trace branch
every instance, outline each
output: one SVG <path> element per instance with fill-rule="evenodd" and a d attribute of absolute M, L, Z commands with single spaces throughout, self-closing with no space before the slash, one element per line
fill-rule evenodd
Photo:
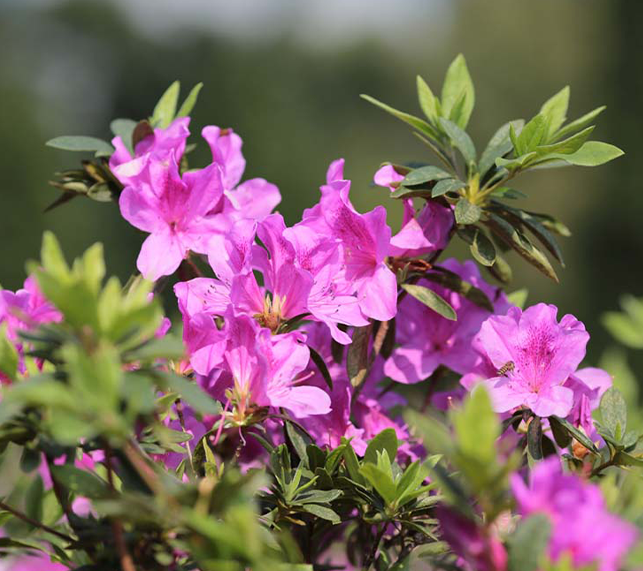
<path fill-rule="evenodd" d="M 18 511 L 0 500 L 0 509 L 10 513 L 23 521 L 34 527 L 38 528 L 51 534 L 72 544 L 77 543 L 73 538 L 46 525 L 30 517 L 23 513 Z"/>

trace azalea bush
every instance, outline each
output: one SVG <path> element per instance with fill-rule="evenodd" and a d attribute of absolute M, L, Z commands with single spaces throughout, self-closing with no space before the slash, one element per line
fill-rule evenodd
<path fill-rule="evenodd" d="M 526 171 L 574 165 L 595 167 L 623 154 L 616 146 L 589 139 L 601 107 L 567 123 L 569 88 L 559 91 L 529 120 L 508 121 L 479 152 L 466 131 L 476 94 L 463 56 L 449 66 L 439 98 L 421 77 L 416 84 L 422 117 L 399 111 L 370 97 L 364 98 L 410 126 L 424 148 L 425 163 L 384 164 L 373 174 L 374 188 L 352 189 L 340 158 L 329 165 L 316 204 L 289 227 L 277 210 L 282 197 L 276 185 L 261 178 L 245 179 L 241 139 L 232 129 L 207 125 L 190 144 L 190 116 L 202 85 L 197 85 L 180 104 L 180 85 L 172 84 L 145 120 L 114 119 L 111 143 L 90 137 L 57 137 L 47 145 L 86 154 L 77 167 L 58 173 L 52 184 L 62 192 L 50 210 L 80 197 L 110 203 L 104 207 L 142 231 L 136 270 L 126 284 L 108 277 L 100 243 L 69 264 L 53 234 L 44 234 L 40 260 L 28 262 L 24 289 L 0 292 L 0 515 L 1 569 L 110 571 L 371 570 L 551 571 L 636 569 L 643 565 L 639 528 L 643 523 L 641 417 L 635 387 L 584 361 L 590 336 L 581 322 L 545 303 L 526 304 L 526 292 L 511 290 L 511 260 L 516 253 L 549 278 L 558 281 L 555 265 L 564 263 L 557 237 L 571 235 L 566 226 L 552 216 L 523 209 L 514 179 Z M 624 314 L 606 315 L 605 324 L 630 347 L 643 348 L 643 305 L 627 297 Z M 402 227 L 392 230 L 384 205 L 362 214 L 351 203 L 351 192 L 377 193 L 382 202 L 403 201 Z M 193 165 L 190 154 L 196 145 L 209 145 L 212 158 L 209 165 Z M 458 260 L 443 254 L 452 241 L 463 241 L 472 259 Z M 167 318 L 160 303 L 163 294 L 169 301 Z"/>

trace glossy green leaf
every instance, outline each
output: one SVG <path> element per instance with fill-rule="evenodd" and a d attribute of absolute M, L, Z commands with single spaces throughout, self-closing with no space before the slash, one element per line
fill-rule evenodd
<path fill-rule="evenodd" d="M 400 183 L 403 186 L 414 186 L 429 182 L 436 181 L 443 179 L 450 179 L 451 175 L 442 169 L 434 166 L 424 166 L 410 171 Z"/>
<path fill-rule="evenodd" d="M 602 424 L 618 441 L 625 435 L 627 420 L 627 405 L 622 395 L 618 389 L 612 387 L 603 394 L 600 403 L 600 409 Z"/>
<path fill-rule="evenodd" d="M 188 403 L 196 412 L 209 415 L 216 415 L 221 413 L 221 404 L 206 393 L 194 382 L 190 381 L 183 377 L 172 373 L 167 373 L 160 371 L 155 371 L 156 383 L 163 389 L 178 393 L 184 401 Z"/>
<path fill-rule="evenodd" d="M 600 106 L 577 119 L 562 127 L 553 137 L 553 141 L 562 139 L 567 136 L 586 127 L 601 113 L 607 108 L 604 106 Z"/>
<path fill-rule="evenodd" d="M 180 85 L 179 81 L 174 81 L 164 93 L 159 100 L 154 109 L 151 122 L 154 127 L 163 128 L 167 128 L 171 123 L 175 117 L 180 89 Z"/>
<path fill-rule="evenodd" d="M 57 149 L 80 152 L 93 152 L 97 155 L 110 155 L 115 151 L 111 144 L 103 140 L 94 137 L 84 136 L 61 136 L 52 139 L 46 142 L 45 145 Z"/>
<path fill-rule="evenodd" d="M 352 337 L 352 341 L 348 348 L 346 363 L 347 373 L 352 386 L 357 387 L 361 385 L 364 381 L 368 372 L 369 362 L 368 355 L 368 351 L 371 327 L 369 326 L 355 328 Z"/>
<path fill-rule="evenodd" d="M 465 183 L 457 179 L 450 178 L 448 179 L 439 180 L 435 185 L 431 191 L 431 197 L 435 198 L 443 195 L 450 192 L 456 192 L 461 189 L 466 187 Z"/>
<path fill-rule="evenodd" d="M 441 98 L 442 117 L 453 118 L 455 124 L 462 129 L 466 128 L 475 103 L 475 90 L 463 55 L 459 54 L 450 65 L 446 74 L 442 89 Z M 452 115 L 452 110 L 460 103 L 457 116 Z"/>
<path fill-rule="evenodd" d="M 409 294 L 422 303 L 443 317 L 453 321 L 457 320 L 457 315 L 455 311 L 448 302 L 431 289 L 422 286 L 411 284 L 403 284 L 401 287 Z"/>
<path fill-rule="evenodd" d="M 440 118 L 440 124 L 450 139 L 453 146 L 459 150 L 463 157 L 467 166 L 476 162 L 476 150 L 473 142 L 470 136 L 460 127 L 448 119 Z"/>
<path fill-rule="evenodd" d="M 479 220 L 483 210 L 477 205 L 471 203 L 465 198 L 460 198 L 455 206 L 454 213 L 455 219 L 458 224 L 466 225 L 475 224 Z"/>
<path fill-rule="evenodd" d="M 522 520 L 509 540 L 508 549 L 508 571 L 535 571 L 541 568 L 541 564 L 546 556 L 546 551 L 551 533 L 551 524 L 547 515 L 543 514 L 534 514 Z"/>
<path fill-rule="evenodd" d="M 103 498 L 109 495 L 109 491 L 107 487 L 107 483 L 94 474 L 71 465 L 67 464 L 52 466 L 51 470 L 53 478 L 74 494 L 92 499 L 98 499 Z"/>
<path fill-rule="evenodd" d="M 398 448 L 398 441 L 396 433 L 394 429 L 391 428 L 385 429 L 376 435 L 369 443 L 364 455 L 364 462 L 369 462 L 377 465 L 377 453 L 386 450 L 389 458 L 393 459 L 396 457 Z"/>
<path fill-rule="evenodd" d="M 539 114 L 532 118 L 524 127 L 516 139 L 515 144 L 515 154 L 518 158 L 534 151 L 543 141 L 546 135 L 547 122 L 543 116 Z"/>
<path fill-rule="evenodd" d="M 570 92 L 569 86 L 566 86 L 543 104 L 540 110 L 540 114 L 546 117 L 548 128 L 544 138 L 547 142 L 554 135 L 565 122 L 568 108 Z"/>
<path fill-rule="evenodd" d="M 435 140 L 439 139 L 439 135 L 435 129 L 427 122 L 419 118 L 404 112 L 402 112 L 388 105 L 383 103 L 368 95 L 362 94 L 361 97 L 367 101 L 380 108 L 402 121 L 410 125 L 430 138 Z"/>
<path fill-rule="evenodd" d="M 515 120 L 504 124 L 499 128 L 497 132 L 493 135 L 481 156 L 478 166 L 478 171 L 481 177 L 485 175 L 489 169 L 495 165 L 495 161 L 510 152 L 513 146 L 509 133 L 510 129 L 519 130 L 523 128 L 524 124 L 524 120 Z"/>
<path fill-rule="evenodd" d="M 418 75 L 416 79 L 419 104 L 423 112 L 432 124 L 436 124 L 439 116 L 438 109 L 439 103 L 429 87 L 422 77 Z"/>
<path fill-rule="evenodd" d="M 184 101 L 176 115 L 176 117 L 184 117 L 189 116 L 196 104 L 198 99 L 199 94 L 203 86 L 203 83 L 199 82 L 192 89 Z"/>

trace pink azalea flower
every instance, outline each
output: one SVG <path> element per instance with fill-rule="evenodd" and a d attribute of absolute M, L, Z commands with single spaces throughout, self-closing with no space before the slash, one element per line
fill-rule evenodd
<path fill-rule="evenodd" d="M 190 134 L 188 127 L 190 122 L 190 117 L 176 118 L 166 129 L 155 128 L 153 133 L 137 143 L 134 149 L 134 156 L 132 156 L 125 146 L 120 136 L 112 140 L 115 150 L 109 161 L 110 170 L 124 186 L 136 185 L 147 177 L 147 168 L 151 160 L 163 161 L 168 160 L 172 153 L 179 162 L 184 153 L 187 139 Z"/>
<path fill-rule="evenodd" d="M 597 571 L 617 571 L 624 556 L 633 545 L 638 535 L 635 527 L 608 512 L 599 487 L 570 474 L 563 474 L 559 459 L 553 456 L 536 464 L 531 473 L 528 487 L 516 473 L 511 478 L 512 489 L 517 502 L 519 512 L 525 517 L 535 513 L 543 513 L 549 517 L 552 525 L 552 533 L 548 549 L 550 558 L 555 562 L 565 555 L 570 556 L 575 569 L 597 563 Z"/>
<path fill-rule="evenodd" d="M 570 315 L 565 315 L 558 323 L 556 306 L 539 304 L 522 311 L 518 308 L 511 308 L 506 316 L 492 316 L 482 324 L 478 339 L 479 347 L 497 370 L 512 362 L 512 368 L 500 376 L 496 375 L 484 382 L 488 389 L 497 412 L 505 412 L 519 406 L 527 406 L 537 415 L 543 417 L 554 415 L 565 417 L 570 413 L 574 402 L 574 390 L 564 385 L 570 375 L 575 372 L 585 355 L 585 350 L 589 337 L 583 324 Z"/>
<path fill-rule="evenodd" d="M 218 363 L 213 358 L 215 373 L 217 368 L 221 374 L 215 375 L 209 387 L 219 396 L 223 388 L 230 388 L 241 414 L 251 405 L 281 407 L 290 410 L 295 416 L 302 417 L 317 414 L 327 414 L 330 409 L 330 399 L 324 391 L 316 387 L 301 385 L 299 379 L 305 379 L 301 374 L 308 365 L 310 354 L 303 333 L 297 331 L 285 334 L 272 335 L 268 329 L 260 327 L 256 320 L 246 315 L 234 315 L 231 307 L 225 316 L 225 325 L 218 343 L 220 348 Z"/>
<path fill-rule="evenodd" d="M 17 557 L 0 561 L 0 571 L 67 571 L 69 567 L 61 563 L 53 562 L 47 554 L 41 553 L 30 555 L 21 555 Z"/>
<path fill-rule="evenodd" d="M 463 296 L 427 280 L 421 280 L 418 284 L 433 290 L 450 303 L 457 313 L 457 321 L 447 320 L 408 294 L 400 304 L 397 322 L 397 340 L 399 344 L 385 364 L 384 369 L 385 374 L 396 381 L 407 384 L 419 382 L 429 377 L 439 365 L 443 365 L 456 372 L 463 374 L 467 373 L 474 367 L 477 357 L 471 346 L 472 341 L 483 322 L 490 315 L 488 311 L 474 304 Z M 471 261 L 461 263 L 453 259 L 449 259 L 439 265 L 484 291 L 493 304 L 496 313 L 506 312 L 509 305 L 503 293 L 484 282 L 475 263 Z"/>
<path fill-rule="evenodd" d="M 150 234 L 143 244 L 136 265 L 146 279 L 155 280 L 164 275 L 172 274 L 189 252 L 207 253 L 207 243 L 210 235 L 225 230 L 224 220 L 210 214 L 222 201 L 222 185 L 219 167 L 215 164 L 198 171 L 186 172 L 180 177 L 176 158 L 172 152 L 166 161 L 151 160 L 149 167 L 149 181 L 141 182 L 139 186 L 127 186 L 120 195 L 119 204 L 122 216 L 134 226 Z"/>
<path fill-rule="evenodd" d="M 395 275 L 386 264 L 391 235 L 390 227 L 386 223 L 386 211 L 382 205 L 365 214 L 358 213 L 349 200 L 350 181 L 343 179 L 343 160 L 332 163 L 327 174 L 327 184 L 321 187 L 322 195 L 318 210 L 313 209 L 307 213 L 311 219 L 315 214 L 321 218 L 331 233 L 339 242 L 346 279 L 354 284 L 361 311 L 365 316 L 382 321 L 390 320 L 396 315 L 397 285 Z"/>
<path fill-rule="evenodd" d="M 593 438 L 597 435 L 592 418 L 592 411 L 596 410 L 599 406 L 601 397 L 612 385 L 612 379 L 611 375 L 602 369 L 594 368 L 586 368 L 578 370 L 569 377 L 563 386 L 570 388 L 574 393 L 574 401 L 572 409 L 567 418 L 574 425 L 582 428 L 587 435 Z"/>
<path fill-rule="evenodd" d="M 246 162 L 241 150 L 243 140 L 231 129 L 221 129 L 216 126 L 207 126 L 202 131 L 202 136 L 209 144 L 214 162 L 222 168 L 222 178 L 225 196 L 230 201 L 232 208 L 228 210 L 231 217 L 235 219 L 243 218 L 256 220 L 260 220 L 272 212 L 275 207 L 281 202 L 281 196 L 277 187 L 261 178 L 251 179 L 239 184 L 245 168 Z"/>
<path fill-rule="evenodd" d="M 450 231 L 454 223 L 454 218 L 452 210 L 434 200 L 427 200 L 417 216 L 411 199 L 405 199 L 403 203 L 403 220 L 401 230 L 391 238 L 389 252 L 390 256 L 410 258 L 426 255 L 444 249 L 448 243 Z M 393 192 L 396 188 L 396 184 L 405 177 L 400 174 L 390 165 L 385 165 L 375 173 L 374 182 L 379 186 L 387 187 Z"/>
<path fill-rule="evenodd" d="M 450 546 L 455 554 L 459 556 L 459 563 L 469 571 L 504 571 L 507 567 L 507 553 L 499 539 L 484 533 L 475 522 L 467 518 L 453 509 L 442 506 L 439 506 L 435 512 L 440 523 L 441 536 Z"/>

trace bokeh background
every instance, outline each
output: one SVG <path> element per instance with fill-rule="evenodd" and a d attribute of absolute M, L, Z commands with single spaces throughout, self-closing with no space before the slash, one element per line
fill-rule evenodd
<path fill-rule="evenodd" d="M 480 150 L 498 125 L 507 120 L 532 116 L 544 100 L 568 83 L 572 87 L 571 119 L 603 103 L 609 107 L 597 123 L 596 138 L 617 144 L 626 151 L 626 156 L 601 168 L 541 171 L 525 176 L 516 186 L 530 195 L 524 203 L 534 210 L 550 212 L 567 223 L 574 235 L 562 244 L 568 267 L 560 271 L 561 285 L 552 283 L 512 255 L 516 287 L 529 287 L 531 302 L 544 299 L 585 321 L 593 335 L 589 361 L 596 361 L 610 339 L 598 321 L 603 311 L 616 308 L 623 292 L 641 294 L 643 279 L 643 185 L 639 177 L 643 156 L 643 37 L 638 28 L 643 18 L 643 1 L 631 0 L 233 0 L 1 0 L 0 5 L 0 247 L 0 281 L 5 288 L 18 288 L 24 278 L 24 259 L 37 257 L 43 229 L 55 231 L 70 258 L 95 241 L 104 242 L 109 270 L 125 279 L 132 273 L 142 236 L 121 219 L 116 206 L 79 199 L 46 214 L 42 211 L 58 194 L 47 182 L 55 170 L 72 167 L 80 156 L 44 148 L 45 140 L 61 134 L 86 134 L 107 138 L 112 117 L 144 118 L 170 82 L 179 78 L 185 91 L 201 80 L 205 85 L 191 123 L 195 136 L 206 123 L 232 127 L 244 137 L 248 176 L 263 176 L 280 187 L 284 200 L 279 209 L 292 224 L 303 210 L 314 203 L 328 163 L 338 156 L 346 157 L 348 177 L 353 179 L 353 200 L 362 210 L 387 201 L 386 192 L 370 185 L 373 173 L 382 161 L 426 160 L 425 151 L 404 125 L 359 99 L 366 92 L 400 109 L 416 112 L 415 76 L 418 72 L 438 91 L 449 61 L 459 52 L 465 53 L 476 88 L 476 108 L 469 128 Z M 197 163 L 208 158 L 203 144 L 193 155 Z M 396 229 L 400 213 L 391 205 L 391 225 Z"/>

